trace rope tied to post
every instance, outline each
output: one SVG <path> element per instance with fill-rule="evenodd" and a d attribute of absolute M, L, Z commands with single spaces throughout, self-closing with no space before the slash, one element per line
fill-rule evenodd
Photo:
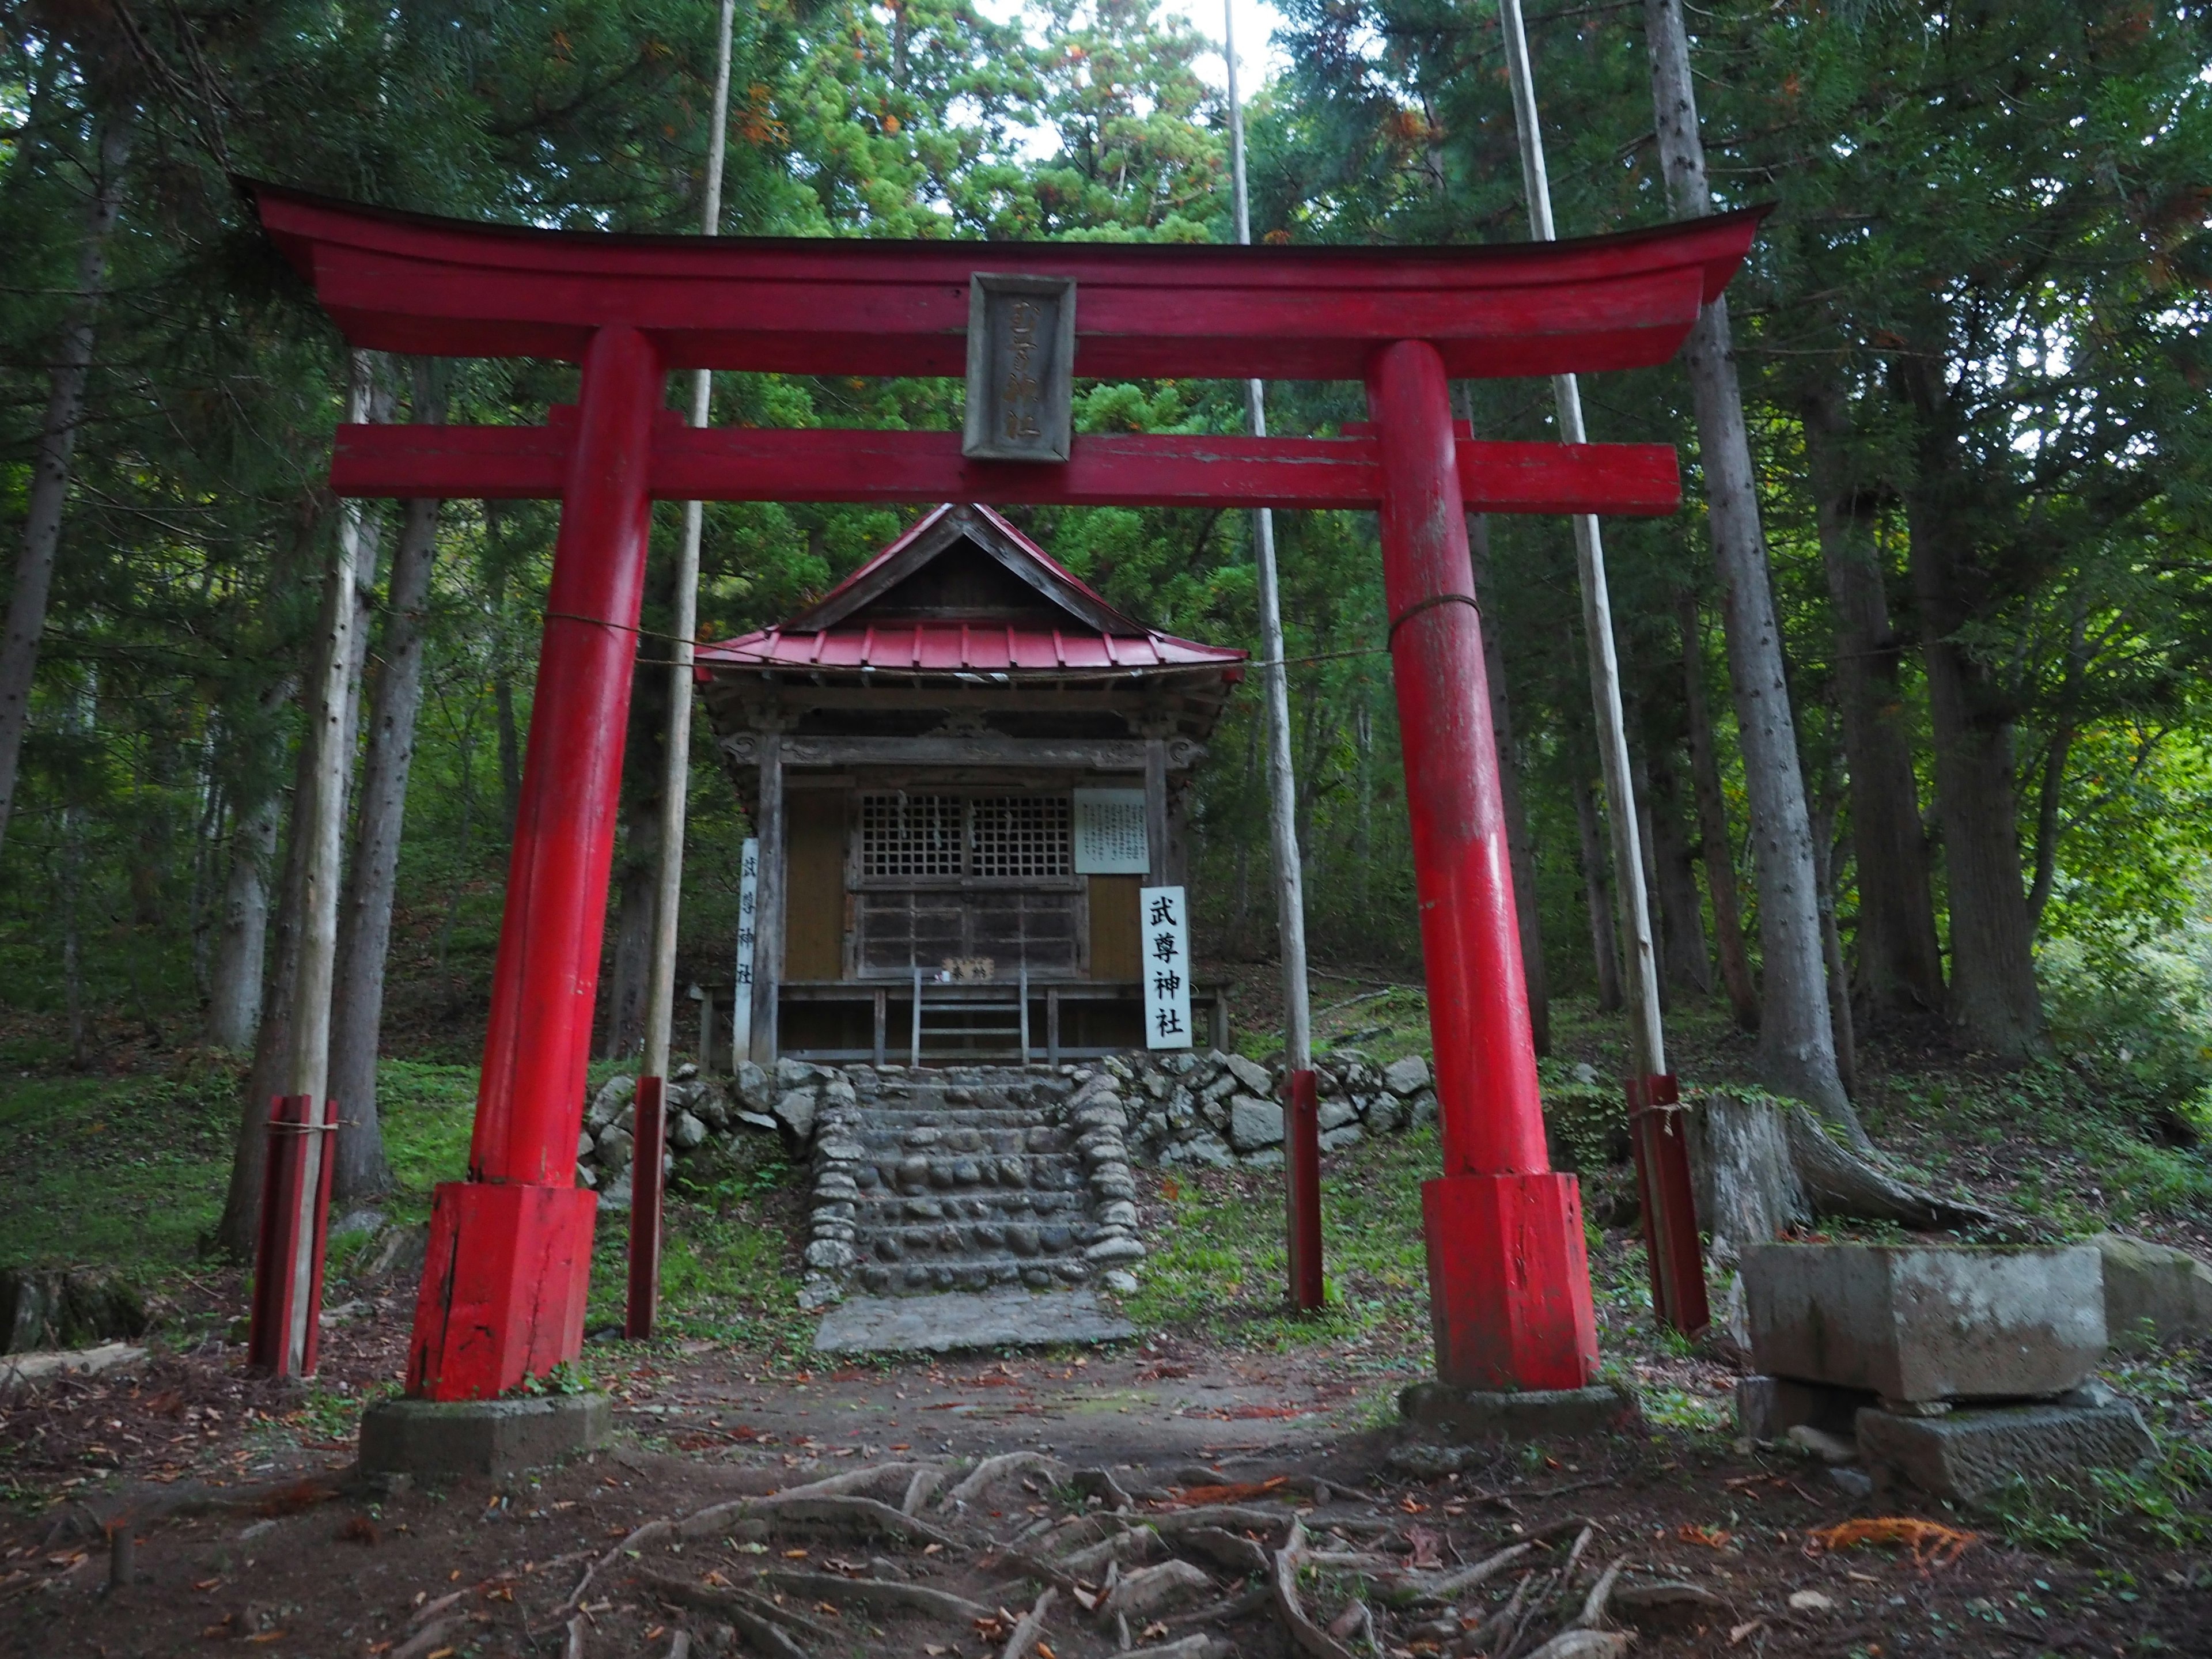
<path fill-rule="evenodd" d="M 1386 648 L 1395 646 L 1395 636 L 1401 627 L 1425 611 L 1445 605 L 1462 604 L 1480 613 L 1478 601 L 1474 594 L 1454 592 L 1447 592 L 1433 595 L 1412 605 L 1391 621 L 1386 636 Z"/>

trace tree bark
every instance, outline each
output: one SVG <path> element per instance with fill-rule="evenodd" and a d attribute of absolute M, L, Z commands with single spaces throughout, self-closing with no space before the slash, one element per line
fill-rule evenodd
<path fill-rule="evenodd" d="M 341 909 L 331 1048 L 330 1089 L 344 1120 L 332 1185 L 336 1199 L 351 1200 L 384 1192 L 392 1182 L 382 1145 L 376 1085 L 382 1005 L 407 789 L 422 689 L 423 623 L 437 549 L 439 501 L 420 497 L 406 502 L 390 577 L 380 665 L 371 709 L 351 863 Z M 444 420 L 445 388 L 440 366 L 418 359 L 414 368 L 416 422 L 435 424 Z"/>
<path fill-rule="evenodd" d="M 642 1048 L 658 867 L 662 757 L 665 750 L 665 685 L 664 677 L 640 671 L 634 687 L 627 767 L 631 785 L 623 805 L 623 842 L 615 878 L 615 933 L 601 1058 L 617 1059 L 638 1054 Z"/>
<path fill-rule="evenodd" d="M 1570 783 L 1577 823 L 1580 856 L 1596 977 L 1598 1009 L 1601 1012 L 1617 1012 L 1625 1006 L 1614 913 L 1607 873 L 1607 849 L 1590 782 L 1577 768 Z"/>
<path fill-rule="evenodd" d="M 279 830 L 280 801 L 273 793 L 239 813 L 234 823 L 221 926 L 212 971 L 206 1028 L 208 1041 L 216 1047 L 240 1052 L 253 1044 L 261 1010 L 269 915 L 269 880 Z"/>
<path fill-rule="evenodd" d="M 1544 952 L 1534 857 L 1521 786 L 1521 767 L 1513 721 L 1502 641 L 1493 603 L 1479 607 L 1492 720 L 1499 766 L 1500 793 L 1516 909 L 1516 921 L 1535 1052 L 1541 1057 L 1551 1054 L 1547 969 Z M 1486 514 L 1467 514 L 1474 582 L 1477 594 L 1487 593 L 1489 544 Z M 1360 707 L 1361 837 L 1366 841 L 1371 791 L 1368 779 L 1369 739 L 1364 702 Z"/>
<path fill-rule="evenodd" d="M 309 885 L 313 850 L 301 805 L 310 795 L 319 747 L 305 732 L 296 751 L 291 811 L 261 1016 L 244 1094 L 225 1207 L 213 1241 L 217 1249 L 234 1261 L 252 1261 L 257 1238 L 270 1101 L 288 1090 L 297 1041 L 296 998 L 311 898 Z M 352 559 L 334 558 L 325 588 L 317 640 L 304 687 L 320 687 L 328 678 L 331 641 L 343 639 L 347 655 L 338 752 L 353 753 L 368 630 L 362 624 L 371 598 L 380 538 L 380 521 L 372 511 L 362 514 L 356 532 L 358 548 Z M 356 609 L 354 626 L 344 630 L 334 626 L 335 606 L 349 603 Z M 371 394 L 369 418 L 389 419 L 390 400 Z M 340 578 L 353 575 L 349 595 Z M 343 815 L 343 798 L 332 805 Z"/>
<path fill-rule="evenodd" d="M 1837 919 L 1834 890 L 1832 839 L 1837 805 L 1824 786 L 1823 795 L 1814 814 L 1814 838 L 1820 920 L 1832 1029 L 1834 1032 L 1838 1073 L 1845 1088 L 1856 1099 L 1858 1091 L 1856 1061 L 1856 1034 L 1849 992 L 1849 980 Z"/>
<path fill-rule="evenodd" d="M 1655 843 L 1655 828 L 1650 799 L 1651 778 L 1645 754 L 1639 749 L 1631 750 L 1630 778 L 1638 823 L 1638 848 L 1645 909 L 1653 939 L 1652 967 L 1662 1012 L 1672 1006 L 1673 975 L 1666 971 L 1670 921 L 1662 902 Z M 1628 718 L 1633 721 L 1636 714 L 1632 708 Z"/>
<path fill-rule="evenodd" d="M 1888 1222 L 1919 1231 L 1986 1225 L 2000 1218 L 1981 1206 L 1939 1195 L 1902 1182 L 1867 1156 L 1838 1143 L 1803 1105 L 1715 1090 L 1696 1101 L 1689 1114 L 1687 1141 L 1700 1224 L 1712 1237 L 1716 1259 L 1732 1264 L 1743 1247 L 1771 1242 L 1783 1230 L 1826 1217 Z"/>
<path fill-rule="evenodd" d="M 1708 996 L 1713 988 L 1711 957 L 1704 925 L 1703 905 L 1696 880 L 1696 859 L 1683 828 L 1686 816 L 1681 778 L 1675 754 L 1668 749 L 1654 748 L 1650 761 L 1650 787 L 1648 793 L 1651 853 L 1664 939 L 1663 963 L 1668 978 L 1676 989 Z"/>
<path fill-rule="evenodd" d="M 1686 592 L 1680 595 L 1679 614 L 1684 662 L 1686 703 L 1700 854 L 1705 866 L 1722 981 L 1737 1024 L 1747 1032 L 1758 1030 L 1760 1008 L 1745 943 L 1734 856 L 1734 845 L 1722 786 L 1705 688 L 1702 629 L 1695 599 Z"/>
<path fill-rule="evenodd" d="M 483 503 L 488 547 L 488 585 L 499 646 L 495 654 L 493 678 L 498 754 L 502 795 L 502 824 L 511 842 L 519 812 L 522 776 L 522 744 L 516 714 L 512 672 L 506 644 L 507 568 L 503 553 L 497 550 L 500 517 L 498 502 L 488 500 Z"/>
<path fill-rule="evenodd" d="M 1929 499 L 1948 462 L 1942 439 L 1923 445 L 1923 477 L 1908 506 L 1913 578 L 1921 620 L 1950 921 L 1950 1018 L 1970 1043 L 2007 1059 L 2027 1059 L 2043 1048 L 2043 1028 L 2018 830 L 2011 713 L 1988 671 L 1958 639 L 1972 612 L 1955 548 L 1969 542 L 1969 533 Z"/>
<path fill-rule="evenodd" d="M 106 246 L 119 213 L 132 130 L 126 112 L 107 110 L 94 116 L 99 170 L 79 251 L 75 300 L 63 326 L 50 379 L 49 398 L 32 464 L 22 538 L 0 646 L 0 848 L 4 848 L 61 532 L 63 516 L 94 346 L 94 324 L 106 273 Z"/>
<path fill-rule="evenodd" d="M 1855 934 L 1857 1002 L 1873 1021 L 1940 1014 L 1945 1000 L 1943 963 L 1935 921 L 1928 849 L 1900 684 L 1904 641 L 1892 627 L 1881 561 L 1864 518 L 1846 452 L 1851 422 L 1842 393 L 1825 385 L 1805 400 L 1803 424 L 1815 504 L 1816 529 L 1836 622 L 1835 680 L 1849 781 L 1858 900 Z"/>
<path fill-rule="evenodd" d="M 1686 346 L 1716 563 L 1723 582 L 1723 614 L 1750 812 L 1765 969 L 1759 1070 L 1770 1088 L 1806 1101 L 1861 1142 L 1865 1137 L 1838 1073 L 1818 921 L 1810 826 L 1724 295 L 1702 311 Z M 1680 0 L 1645 0 L 1658 142 L 1671 202 L 1678 216 L 1694 218 L 1711 212 Z"/>

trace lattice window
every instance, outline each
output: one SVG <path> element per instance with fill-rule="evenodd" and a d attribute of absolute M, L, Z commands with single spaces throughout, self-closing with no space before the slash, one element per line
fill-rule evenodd
<path fill-rule="evenodd" d="M 963 873 L 962 842 L 963 799 L 957 795 L 898 794 L 863 794 L 861 800 L 861 873 L 869 878 L 957 878 Z"/>
<path fill-rule="evenodd" d="M 1066 797 L 1053 795 L 976 797 L 971 800 L 970 874 L 980 879 L 1016 881 L 1061 878 L 1072 873 L 1071 809 Z"/>

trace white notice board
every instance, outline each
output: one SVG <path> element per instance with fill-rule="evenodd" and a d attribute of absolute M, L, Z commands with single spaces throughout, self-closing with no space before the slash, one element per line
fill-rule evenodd
<path fill-rule="evenodd" d="M 732 1011 L 732 1064 L 750 1058 L 756 930 L 755 927 L 759 868 L 758 840 L 748 839 L 742 844 L 738 925 L 737 933 L 734 970 L 735 986 Z"/>
<path fill-rule="evenodd" d="M 1145 791 L 1137 788 L 1079 788 L 1073 791 L 1074 868 L 1077 874 L 1148 874 L 1150 871 Z"/>
<path fill-rule="evenodd" d="M 1178 885 L 1140 888 L 1139 933 L 1147 1048 L 1154 1049 L 1190 1048 L 1193 1045 L 1190 1006 L 1189 929 L 1185 888 Z"/>

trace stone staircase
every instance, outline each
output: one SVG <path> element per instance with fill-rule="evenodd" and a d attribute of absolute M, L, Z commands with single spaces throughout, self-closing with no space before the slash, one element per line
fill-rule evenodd
<path fill-rule="evenodd" d="M 838 1074 L 849 1088 L 826 1087 L 814 1132 L 814 1192 L 804 1304 L 819 1308 L 856 1291 L 876 1297 L 905 1297 L 1011 1287 L 1068 1289 L 1103 1280 L 1110 1290 L 1136 1289 L 1131 1269 L 1145 1256 L 1124 1139 L 1126 1116 L 1114 1079 L 1073 1067 L 851 1068 Z"/>

